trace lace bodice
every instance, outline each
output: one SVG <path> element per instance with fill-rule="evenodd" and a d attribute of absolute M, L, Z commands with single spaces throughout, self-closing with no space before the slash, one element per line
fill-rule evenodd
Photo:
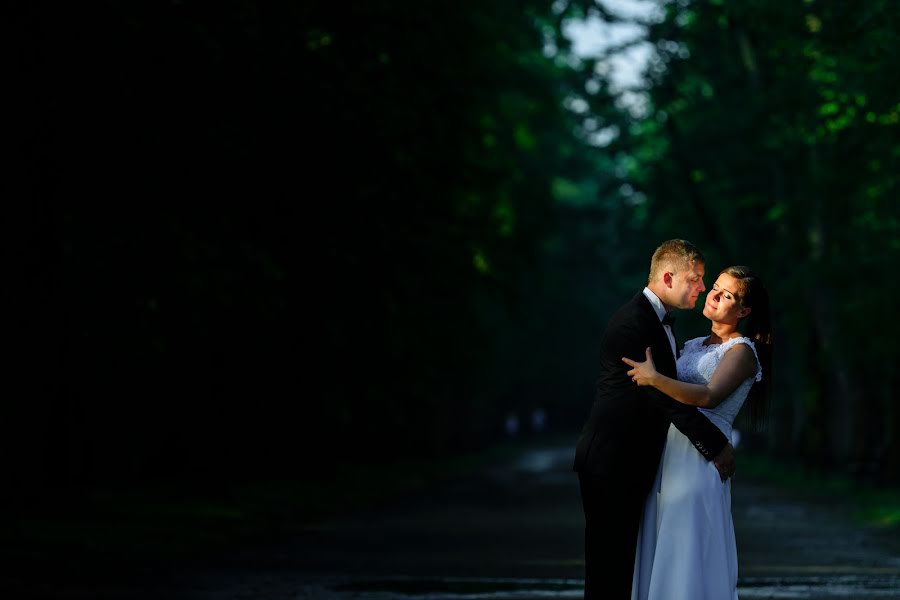
<path fill-rule="evenodd" d="M 757 362 L 756 377 L 749 377 L 736 388 L 732 393 L 713 409 L 697 409 L 705 414 L 722 430 L 729 434 L 732 425 L 746 398 L 753 383 L 762 379 L 762 372 L 755 346 L 748 337 L 739 337 L 731 339 L 721 344 L 703 346 L 704 336 L 686 342 L 677 363 L 678 380 L 698 384 L 707 384 L 722 358 L 729 349 L 738 344 L 746 344 L 752 349 Z"/>

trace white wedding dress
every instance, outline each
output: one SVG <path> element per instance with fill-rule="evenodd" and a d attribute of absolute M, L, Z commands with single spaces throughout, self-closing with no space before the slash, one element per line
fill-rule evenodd
<path fill-rule="evenodd" d="M 670 424 L 666 444 L 653 487 L 646 501 L 639 532 L 633 580 L 632 600 L 737 600 L 737 555 L 731 510 L 731 479 L 723 483 L 714 464 L 702 457 L 687 437 Z M 706 385 L 727 350 L 738 344 L 746 344 L 757 354 L 750 338 L 738 337 L 719 344 L 703 346 L 704 338 L 692 339 L 686 343 L 677 364 L 678 380 Z M 734 420 L 742 406 L 754 381 L 759 381 L 762 376 L 757 355 L 757 372 L 713 409 L 700 409 L 730 440 Z"/>

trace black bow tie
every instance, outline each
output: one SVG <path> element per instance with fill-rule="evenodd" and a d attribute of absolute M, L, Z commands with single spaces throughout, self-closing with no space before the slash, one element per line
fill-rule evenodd
<path fill-rule="evenodd" d="M 662 325 L 666 325 L 673 326 L 674 324 L 675 318 L 671 313 L 667 313 L 663 318 L 661 321 Z"/>

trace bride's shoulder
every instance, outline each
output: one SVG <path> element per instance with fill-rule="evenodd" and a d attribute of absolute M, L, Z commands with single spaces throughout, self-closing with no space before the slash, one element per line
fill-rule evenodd
<path fill-rule="evenodd" d="M 762 377 L 762 369 L 756 347 L 752 339 L 744 336 L 740 336 L 728 340 L 722 344 L 720 351 L 721 351 L 722 355 L 733 348 L 743 346 L 745 352 L 751 352 L 756 363 L 757 369 L 754 377 L 755 381 L 760 381 Z M 750 350 L 746 350 L 748 346 Z"/>
<path fill-rule="evenodd" d="M 754 342 L 748 337 L 743 336 L 739 336 L 726 340 L 721 346 L 721 350 L 727 350 L 736 346 L 742 344 L 749 346 L 754 352 L 756 351 Z"/>

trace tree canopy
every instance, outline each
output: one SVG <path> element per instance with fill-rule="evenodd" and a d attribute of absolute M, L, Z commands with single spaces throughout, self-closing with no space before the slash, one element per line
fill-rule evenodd
<path fill-rule="evenodd" d="M 17 431 L 6 443 L 40 449 L 13 467 L 18 476 L 54 482 L 203 475 L 256 477 L 324 472 L 346 462 L 443 455 L 486 444 L 501 434 L 503 416 L 543 407 L 551 424 L 575 436 L 590 406 L 598 341 L 610 312 L 643 286 L 651 252 L 664 238 L 685 237 L 705 249 L 709 276 L 728 264 L 748 264 L 764 275 L 778 316 L 774 413 L 764 444 L 779 452 L 890 481 L 900 470 L 900 418 L 890 364 L 897 327 L 890 315 L 890 273 L 900 249 L 895 193 L 898 169 L 897 8 L 894 3 L 665 1 L 643 22 L 597 2 L 258 2 L 235 0 L 211 3 L 177 2 L 12 3 L 4 20 L 16 98 L 7 233 L 11 271 L 22 284 L 7 302 L 14 319 L 15 372 L 25 391 L 9 402 Z M 638 90 L 616 90 L 606 68 L 619 47 L 597 57 L 576 56 L 562 31 L 569 20 L 589 17 L 615 23 L 640 21 L 654 55 Z M 686 314 L 679 336 L 702 335 L 706 326 L 699 314 Z"/>

